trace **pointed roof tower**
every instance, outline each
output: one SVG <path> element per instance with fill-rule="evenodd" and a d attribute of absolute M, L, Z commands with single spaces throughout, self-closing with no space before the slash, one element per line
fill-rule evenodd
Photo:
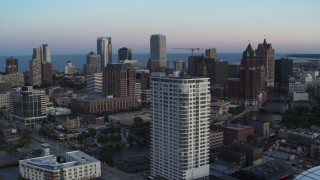
<path fill-rule="evenodd" d="M 249 43 L 246 49 L 243 53 L 243 58 L 248 57 L 248 56 L 251 57 L 255 56 L 255 53 L 250 43 Z"/>

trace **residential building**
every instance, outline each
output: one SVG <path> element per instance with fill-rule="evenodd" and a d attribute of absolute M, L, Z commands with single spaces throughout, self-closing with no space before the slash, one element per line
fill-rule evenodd
<path fill-rule="evenodd" d="M 250 126 L 248 126 L 237 124 L 230 124 L 232 125 L 225 126 L 221 126 L 220 129 L 223 130 L 224 134 L 224 143 L 225 145 L 229 145 L 231 143 L 235 141 L 242 141 L 246 142 L 247 140 L 247 136 L 250 135 L 254 135 L 254 128 Z"/>
<path fill-rule="evenodd" d="M 98 37 L 97 40 L 97 54 L 101 56 L 101 68 L 102 70 L 108 65 L 106 64 L 112 63 L 112 48 L 111 37 Z"/>
<path fill-rule="evenodd" d="M 103 91 L 103 73 L 93 73 L 86 76 L 86 81 L 87 87 L 86 92 L 95 93 L 102 93 Z"/>
<path fill-rule="evenodd" d="M 175 179 L 188 179 L 186 180 L 205 178 L 209 176 L 209 126 L 210 104 L 209 78 L 190 78 L 185 74 L 179 77 L 173 76 L 168 76 L 163 73 L 154 73 L 151 77 L 151 115 L 152 119 L 151 128 L 151 149 L 150 153 L 151 171 L 151 176 L 156 178 Z"/>
<path fill-rule="evenodd" d="M 75 67 L 72 63 L 71 61 L 67 61 L 67 63 L 64 69 L 64 73 L 67 74 L 74 74 L 75 72 Z"/>
<path fill-rule="evenodd" d="M 19 72 L 15 72 L 17 73 L 12 73 L 4 75 L 0 75 L 0 81 L 5 81 L 10 82 L 10 88 L 19 86 L 23 86 L 25 82 L 24 79 L 24 74 Z"/>
<path fill-rule="evenodd" d="M 255 52 L 258 58 L 259 64 L 259 66 L 264 66 L 265 68 L 265 72 L 264 76 L 266 81 L 265 83 L 267 87 L 274 87 L 274 83 L 275 65 L 275 51 L 272 47 L 271 42 L 270 44 L 266 42 L 266 39 L 264 39 L 263 43 L 259 44 L 258 47 Z"/>
<path fill-rule="evenodd" d="M 131 48 L 123 47 L 121 48 L 119 48 L 118 51 L 118 62 L 121 62 L 123 60 L 132 60 L 132 53 Z"/>
<path fill-rule="evenodd" d="M 256 120 L 251 120 L 248 122 L 248 126 L 249 125 L 253 127 L 254 127 L 254 133 L 259 136 L 265 137 L 269 137 L 270 133 L 270 123 L 266 121 Z"/>
<path fill-rule="evenodd" d="M 288 92 L 291 93 L 295 92 L 304 93 L 306 92 L 306 84 L 304 82 L 296 81 L 292 81 L 290 82 L 289 83 L 289 87 Z"/>
<path fill-rule="evenodd" d="M 30 61 L 30 84 L 33 86 L 41 86 L 42 84 L 42 76 L 41 78 L 42 73 L 41 64 L 41 60 L 39 59 L 34 59 Z"/>
<path fill-rule="evenodd" d="M 168 67 L 167 60 L 166 43 L 166 36 L 161 34 L 155 34 L 150 36 L 150 58 L 156 61 L 156 65 L 161 68 L 164 67 Z"/>
<path fill-rule="evenodd" d="M 229 111 L 229 108 L 230 102 L 226 101 L 215 101 L 210 104 L 211 109 L 211 113 L 212 115 L 218 117 L 216 116 L 221 116 Z"/>
<path fill-rule="evenodd" d="M 243 102 L 246 106 L 250 106 L 258 104 L 257 100 L 259 89 L 259 80 L 260 68 L 258 59 L 253 49 L 252 48 L 250 42 L 246 49 L 243 53 L 243 58 L 242 56 L 240 71 L 240 98 L 241 96 Z"/>
<path fill-rule="evenodd" d="M 139 82 L 141 85 L 141 90 L 146 90 L 150 89 L 150 74 L 149 70 L 145 69 L 137 69 L 136 72 L 136 82 Z"/>
<path fill-rule="evenodd" d="M 42 71 L 41 69 L 42 75 L 41 74 L 42 79 L 42 83 L 47 83 L 51 84 L 52 82 L 52 64 L 49 62 L 44 62 L 40 65 L 42 66 Z"/>
<path fill-rule="evenodd" d="M 5 70 L 6 74 L 17 73 L 18 71 L 18 59 L 15 58 L 11 56 L 10 57 L 6 59 L 6 65 Z"/>
<path fill-rule="evenodd" d="M 66 152 L 65 156 L 66 158 L 66 162 L 59 161 L 60 158 L 53 155 L 48 155 L 40 157 L 34 158 L 29 159 L 19 160 L 19 172 L 23 178 L 28 179 L 37 179 L 41 180 L 43 179 L 58 180 L 62 179 L 66 180 L 81 179 L 96 179 L 101 177 L 101 162 L 93 157 L 90 156 L 80 151 L 72 151 L 70 152 Z"/>
<path fill-rule="evenodd" d="M 259 165 L 262 163 L 263 149 L 263 148 L 255 146 L 256 145 L 249 144 L 242 142 L 238 141 L 236 142 L 232 142 L 230 145 L 230 149 L 236 152 L 241 153 L 245 153 L 246 155 L 246 165 L 249 166 L 254 166 Z"/>
<path fill-rule="evenodd" d="M 184 64 L 183 60 L 177 60 L 173 62 L 173 71 L 181 71 L 185 68 L 185 64 Z"/>
<path fill-rule="evenodd" d="M 118 97 L 113 97 L 108 98 L 100 96 L 88 95 L 87 96 L 79 97 L 75 97 L 71 99 L 71 108 L 72 112 L 79 113 L 94 113 L 111 112 L 119 110 L 129 110 L 130 107 L 136 107 L 140 105 L 136 96 Z"/>
<path fill-rule="evenodd" d="M 283 59 L 277 60 L 275 62 L 275 87 L 279 89 L 281 89 L 288 90 L 289 86 L 289 78 L 293 73 L 293 60 L 291 59 L 285 58 L 281 58 Z"/>
<path fill-rule="evenodd" d="M 216 48 L 208 48 L 210 49 L 206 49 L 205 52 L 205 57 L 216 59 Z"/>
<path fill-rule="evenodd" d="M 22 86 L 24 87 L 19 87 L 14 89 L 11 91 L 10 100 L 10 109 L 12 117 L 13 120 L 18 122 L 23 126 L 35 127 L 38 123 L 39 124 L 46 122 L 47 116 L 46 118 L 47 113 L 46 108 L 45 91 L 43 90 L 35 90 L 30 86 Z"/>
<path fill-rule="evenodd" d="M 136 76 L 135 71 L 130 63 L 117 63 L 113 64 L 108 64 L 106 68 L 104 69 L 103 74 L 103 92 L 104 96 L 122 97 L 126 97 L 135 96 L 135 90 L 136 92 L 135 83 L 136 83 L 135 76 Z"/>
<path fill-rule="evenodd" d="M 9 108 L 10 103 L 9 98 L 10 100 L 9 96 L 10 98 L 10 91 L 5 91 L 7 92 L 1 92 L 0 95 L 0 109 L 5 109 Z"/>
<path fill-rule="evenodd" d="M 11 89 L 11 83 L 8 81 L 4 81 L 0 80 L 0 93 L 5 92 Z"/>
<path fill-rule="evenodd" d="M 57 115 L 55 119 L 57 124 L 62 125 L 63 128 L 66 129 L 75 129 L 80 128 L 80 117 L 76 117 L 71 115 Z"/>
<path fill-rule="evenodd" d="M 84 66 L 84 74 L 88 75 L 94 73 L 98 73 L 102 72 L 101 65 L 101 56 L 99 54 L 95 54 L 95 53 L 91 51 L 91 52 L 87 54 L 86 59 L 86 64 Z"/>
<path fill-rule="evenodd" d="M 220 152 L 220 149 L 223 145 L 223 131 L 215 130 L 210 130 L 209 134 L 209 138 L 210 150 L 214 153 L 216 154 Z"/>

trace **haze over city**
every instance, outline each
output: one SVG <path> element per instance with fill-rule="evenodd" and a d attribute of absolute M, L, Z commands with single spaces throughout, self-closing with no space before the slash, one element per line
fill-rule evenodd
<path fill-rule="evenodd" d="M 4 56 L 15 55 L 31 55 L 33 48 L 44 43 L 49 44 L 52 50 L 52 54 L 83 54 L 96 49 L 96 38 L 100 36 L 107 36 L 112 37 L 113 53 L 119 48 L 124 46 L 132 48 L 133 53 L 149 53 L 149 39 L 151 34 L 161 33 L 166 35 L 168 52 L 176 53 L 181 51 L 170 49 L 177 47 L 196 47 L 205 48 L 216 47 L 218 52 L 238 53 L 243 51 L 249 41 L 255 46 L 265 38 L 271 43 L 278 53 L 318 53 L 320 48 L 320 24 L 318 23 L 320 16 L 318 9 L 320 1 L 312 0 L 301 1 L 295 0 L 288 0 L 278 1 L 274 0 L 264 1 L 252 1 L 248 0 L 238 1 L 234 0 L 222 1 L 211 1 L 207 0 L 197 1 L 171 1 L 167 0 L 157 1 L 149 1 L 145 0 L 137 1 L 124 0 L 96 1 L 73 0 L 67 1 L 33 1 L 3 0 L 0 7 L 0 20 L 1 24 L 0 35 L 1 42 L 0 47 L 0 55 Z"/>

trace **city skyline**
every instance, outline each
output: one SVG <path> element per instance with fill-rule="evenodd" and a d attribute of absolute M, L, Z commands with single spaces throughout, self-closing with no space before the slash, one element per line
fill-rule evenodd
<path fill-rule="evenodd" d="M 1 43 L 0 48 L 0 56 L 29 55 L 33 47 L 44 43 L 50 46 L 53 54 L 84 54 L 96 49 L 96 38 L 107 36 L 113 39 L 113 52 L 122 47 L 132 48 L 133 53 L 149 53 L 149 37 L 153 34 L 164 34 L 167 38 L 167 53 L 178 53 L 187 51 L 170 49 L 174 48 L 216 48 L 218 53 L 240 53 L 249 41 L 254 47 L 265 38 L 271 43 L 278 53 L 318 53 L 320 48 L 320 37 L 318 33 L 320 29 L 318 21 L 320 14 L 316 8 L 320 6 L 320 1 L 310 0 L 304 1 L 292 0 L 274 1 L 251 1 L 247 0 L 241 1 L 232 0 L 224 1 L 192 1 L 184 2 L 178 1 L 172 2 L 167 0 L 159 2 L 141 0 L 135 3 L 129 0 L 119 1 L 68 1 L 62 3 L 58 1 L 30 1 L 4 0 L 0 8 L 0 19 L 2 23 L 0 34 Z"/>

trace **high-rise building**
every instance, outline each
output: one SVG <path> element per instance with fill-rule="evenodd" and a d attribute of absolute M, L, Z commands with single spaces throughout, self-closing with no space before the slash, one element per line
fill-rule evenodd
<path fill-rule="evenodd" d="M 206 49 L 205 52 L 205 57 L 210 58 L 211 58 L 215 59 L 216 57 L 216 48 L 208 48 L 210 49 Z"/>
<path fill-rule="evenodd" d="M 281 58 L 283 59 L 277 60 L 275 62 L 275 87 L 281 89 L 288 90 L 289 84 L 289 76 L 291 76 L 293 71 L 293 60 L 291 59 L 285 58 Z"/>
<path fill-rule="evenodd" d="M 166 43 L 166 36 L 164 35 L 159 34 L 155 34 L 150 36 L 150 58 L 155 60 L 157 62 L 157 66 L 161 68 L 163 67 L 167 67 L 167 60 Z"/>
<path fill-rule="evenodd" d="M 13 120 L 18 122 L 23 126 L 35 127 L 38 124 L 44 123 L 46 120 L 46 108 L 45 91 L 43 90 L 35 90 L 30 86 L 25 86 L 17 88 L 16 88 L 11 91 L 10 100 L 10 106 L 12 118 Z"/>
<path fill-rule="evenodd" d="M 118 62 L 120 62 L 124 60 L 132 60 L 132 53 L 131 48 L 121 47 L 123 48 L 119 48 L 118 51 Z"/>
<path fill-rule="evenodd" d="M 51 51 L 48 45 L 47 44 L 43 44 L 41 48 L 41 57 L 42 63 L 51 63 Z"/>
<path fill-rule="evenodd" d="M 65 67 L 64 73 L 67 74 L 74 74 L 75 72 L 75 67 L 72 63 L 71 61 L 67 61 L 67 63 Z"/>
<path fill-rule="evenodd" d="M 86 79 L 87 88 L 86 91 L 88 92 L 99 93 L 103 92 L 103 73 L 93 73 L 88 75 L 87 74 Z"/>
<path fill-rule="evenodd" d="M 42 70 L 41 69 L 42 76 L 41 74 L 42 79 L 42 83 L 44 83 L 48 84 L 52 83 L 52 64 L 50 62 L 46 62 L 46 61 L 42 63 L 41 66 L 42 66 L 41 68 Z"/>
<path fill-rule="evenodd" d="M 227 72 L 229 73 L 228 78 L 239 78 L 240 76 L 239 71 L 240 73 L 240 65 L 238 64 L 229 64 L 228 67 L 229 71 Z"/>
<path fill-rule="evenodd" d="M 98 73 L 102 72 L 101 65 L 101 56 L 99 54 L 95 54 L 95 53 L 91 51 L 91 52 L 87 54 L 86 59 L 86 64 L 84 66 L 84 74 L 89 75 L 87 74 Z"/>
<path fill-rule="evenodd" d="M 152 115 L 150 160 L 151 164 L 151 177 L 176 180 L 181 179 L 197 179 L 204 178 L 209 176 L 209 127 L 210 103 L 209 78 L 188 78 L 187 76 L 179 77 L 171 77 L 167 76 L 163 73 L 154 73 L 151 77 L 151 111 Z"/>
<path fill-rule="evenodd" d="M 12 57 L 7 58 L 6 61 L 6 66 L 5 70 L 6 74 L 10 74 L 18 72 L 18 59 L 15 58 L 11 56 Z"/>
<path fill-rule="evenodd" d="M 112 63 L 107 65 L 103 72 L 103 93 L 105 96 L 122 97 L 126 97 L 135 96 L 135 92 L 136 90 L 135 85 L 136 81 L 135 79 L 136 75 L 131 63 Z"/>
<path fill-rule="evenodd" d="M 176 71 L 181 71 L 185 68 L 185 64 L 184 64 L 183 60 L 177 60 L 173 62 L 173 70 Z"/>
<path fill-rule="evenodd" d="M 259 80 L 260 68 L 257 56 L 256 57 L 255 52 L 252 48 L 250 44 L 246 47 L 248 48 L 243 52 L 243 56 L 241 61 L 240 74 L 240 96 L 243 100 L 244 105 L 254 105 L 257 103 L 257 99 L 259 90 Z"/>
<path fill-rule="evenodd" d="M 264 42 L 258 45 L 258 47 L 256 50 L 256 54 L 259 62 L 259 66 L 263 65 L 265 68 L 265 83 L 267 87 L 273 87 L 274 85 L 274 76 L 275 70 L 274 72 L 275 64 L 275 51 L 272 47 L 271 42 L 269 45 L 266 41 L 266 39 L 264 39 Z"/>
<path fill-rule="evenodd" d="M 52 83 L 52 70 L 51 57 L 51 53 L 50 49 L 47 44 L 44 44 L 38 48 L 34 48 L 33 51 L 32 59 L 30 62 L 30 81 L 31 85 L 35 85 L 40 86 L 43 84 L 41 83 Z"/>
<path fill-rule="evenodd" d="M 111 37 L 98 37 L 97 40 L 97 54 L 101 56 L 101 66 L 102 70 L 108 65 L 106 64 L 112 63 L 112 50 Z"/>
<path fill-rule="evenodd" d="M 30 61 L 30 84 L 33 86 L 41 86 L 42 84 L 42 79 L 41 75 L 42 75 L 41 71 L 42 69 L 41 64 L 41 60 L 39 59 L 34 59 Z"/>

